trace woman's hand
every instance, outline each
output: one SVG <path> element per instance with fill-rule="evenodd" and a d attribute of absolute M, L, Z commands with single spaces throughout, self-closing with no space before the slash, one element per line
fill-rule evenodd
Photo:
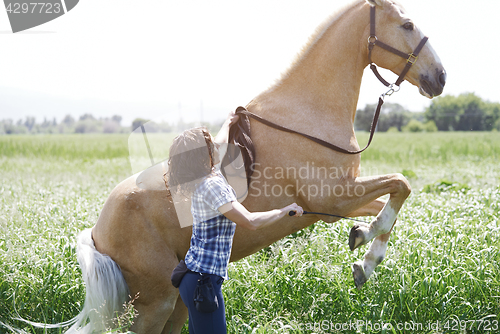
<path fill-rule="evenodd" d="M 220 144 L 227 143 L 228 143 L 229 132 L 230 126 L 236 123 L 239 119 L 239 115 L 236 115 L 234 111 L 233 111 L 229 113 L 229 114 L 215 138 L 214 141 Z"/>
<path fill-rule="evenodd" d="M 294 212 L 295 214 L 291 216 L 298 217 L 302 216 L 304 211 L 302 207 L 301 207 L 295 203 L 292 204 L 288 206 L 283 209 L 288 215 L 290 211 Z"/>
<path fill-rule="evenodd" d="M 239 119 L 239 115 L 235 114 L 235 113 L 233 110 L 228 116 L 229 117 L 226 120 L 226 122 L 230 123 L 228 125 L 230 126 L 236 123 Z"/>

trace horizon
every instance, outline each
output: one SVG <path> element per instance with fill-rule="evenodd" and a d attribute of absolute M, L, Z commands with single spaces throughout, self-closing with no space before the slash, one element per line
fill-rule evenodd
<path fill-rule="evenodd" d="M 184 3 L 146 1 L 140 4 L 126 0 L 88 1 L 80 3 L 66 15 L 43 25 L 17 34 L 8 33 L 9 27 L 6 11 L 0 11 L 0 38 L 6 51 L 0 66 L 0 119 L 23 119 L 27 116 L 60 120 L 67 114 L 77 117 L 88 112 L 99 118 L 119 114 L 128 125 L 136 117 L 159 120 L 214 121 L 223 120 L 228 113 L 240 105 L 245 105 L 279 78 L 320 24 L 350 1 L 344 0 L 331 1 L 321 0 L 314 2 L 277 0 L 271 3 L 261 0 L 250 3 L 237 3 L 226 0 L 217 0 L 207 3 L 200 0 Z M 491 41 L 487 31 L 496 31 L 496 15 L 500 8 L 500 2 L 493 0 L 480 0 L 473 6 L 463 0 L 454 1 L 452 7 L 446 2 L 423 0 L 419 2 L 401 1 L 417 25 L 421 27 L 443 62 L 449 76 L 442 96 L 474 93 L 485 101 L 500 102 L 493 80 L 500 75 L 500 68 L 490 65 L 489 55 L 499 53 L 500 45 Z M 424 111 L 432 101 L 420 96 L 417 88 L 404 81 L 400 91 L 385 102 L 396 103 L 411 111 Z M 385 89 L 370 72 L 364 74 L 357 109 L 376 102 Z M 460 47 L 465 40 L 468 47 Z"/>

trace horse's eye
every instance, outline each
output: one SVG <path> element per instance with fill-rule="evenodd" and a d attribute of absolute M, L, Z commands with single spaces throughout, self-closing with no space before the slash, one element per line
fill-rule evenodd
<path fill-rule="evenodd" d="M 403 26 L 404 29 L 410 31 L 412 31 L 414 28 L 414 26 L 412 22 L 406 22 Z"/>

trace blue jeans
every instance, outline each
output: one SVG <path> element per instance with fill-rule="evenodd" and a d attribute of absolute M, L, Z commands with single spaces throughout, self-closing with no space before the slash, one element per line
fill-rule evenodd
<path fill-rule="evenodd" d="M 224 278 L 216 275 L 208 275 L 210 278 L 218 299 L 219 306 L 217 310 L 211 313 L 202 313 L 197 311 L 194 302 L 194 292 L 198 282 L 198 279 L 201 277 L 199 273 L 191 272 L 187 272 L 183 278 L 179 287 L 179 292 L 184 303 L 187 307 L 189 312 L 189 334 L 223 334 L 227 333 L 226 329 L 225 308 L 221 289 Z"/>

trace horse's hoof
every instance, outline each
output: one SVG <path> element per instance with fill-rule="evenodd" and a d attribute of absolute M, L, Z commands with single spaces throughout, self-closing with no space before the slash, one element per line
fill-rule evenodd
<path fill-rule="evenodd" d="M 358 290 L 361 290 L 362 287 L 367 280 L 363 266 L 363 262 L 357 262 L 352 265 L 352 272 L 354 280 L 355 285 Z"/>
<path fill-rule="evenodd" d="M 350 231 L 349 238 L 349 246 L 351 251 L 353 251 L 360 246 L 366 244 L 369 240 L 365 240 L 365 236 L 363 231 L 362 230 L 362 225 L 358 224 L 352 227 Z"/>

